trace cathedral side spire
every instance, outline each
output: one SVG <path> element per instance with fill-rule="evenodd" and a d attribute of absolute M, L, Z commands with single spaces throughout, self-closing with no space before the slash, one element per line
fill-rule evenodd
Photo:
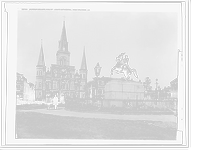
<path fill-rule="evenodd" d="M 63 21 L 63 26 L 61 36 L 59 43 L 59 50 L 62 51 L 68 51 L 68 45 L 66 31 L 65 25 L 65 21 Z"/>
<path fill-rule="evenodd" d="M 88 73 L 87 68 L 86 60 L 85 51 L 85 47 L 84 47 L 82 59 L 81 66 L 79 70 L 79 72 L 81 79 L 81 80 L 80 84 L 81 82 L 80 87 L 80 98 L 85 98 L 86 96 L 85 92 L 85 88 L 87 81 L 87 71 Z"/>
<path fill-rule="evenodd" d="M 39 56 L 38 63 L 36 67 L 36 76 L 35 91 L 35 100 L 37 101 L 41 101 L 43 100 L 45 96 L 45 92 L 44 88 L 45 84 L 45 79 L 46 69 L 44 57 L 43 48 L 42 41 L 41 43 L 40 53 Z"/>
<path fill-rule="evenodd" d="M 87 70 L 87 66 L 85 52 L 85 47 L 84 47 L 82 59 L 81 68 L 79 69 Z"/>
<path fill-rule="evenodd" d="M 45 66 L 45 60 L 44 59 L 43 46 L 41 41 L 41 46 L 40 53 L 37 66 Z"/>

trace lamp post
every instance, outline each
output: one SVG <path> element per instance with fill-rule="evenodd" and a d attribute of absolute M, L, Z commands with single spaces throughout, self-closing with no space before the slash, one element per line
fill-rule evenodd
<path fill-rule="evenodd" d="M 97 78 L 96 81 L 97 79 L 96 84 L 96 98 L 97 100 L 97 96 L 98 82 L 98 76 L 100 75 L 101 67 L 100 68 L 99 64 L 98 62 L 95 68 L 94 67 L 95 74 Z"/>

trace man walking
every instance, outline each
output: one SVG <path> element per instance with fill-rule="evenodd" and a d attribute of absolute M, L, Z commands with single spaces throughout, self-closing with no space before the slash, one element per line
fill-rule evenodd
<path fill-rule="evenodd" d="M 58 98 L 55 94 L 55 97 L 53 99 L 53 104 L 55 108 L 56 109 L 57 109 L 58 103 Z"/>

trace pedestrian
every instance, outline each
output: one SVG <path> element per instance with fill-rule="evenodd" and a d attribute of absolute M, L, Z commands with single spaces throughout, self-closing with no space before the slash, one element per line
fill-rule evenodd
<path fill-rule="evenodd" d="M 48 94 L 46 99 L 47 109 L 49 110 L 51 102 L 51 98 L 49 94 Z"/>
<path fill-rule="evenodd" d="M 58 103 L 58 98 L 55 94 L 55 97 L 53 99 L 53 104 L 55 108 L 56 109 L 57 109 Z"/>

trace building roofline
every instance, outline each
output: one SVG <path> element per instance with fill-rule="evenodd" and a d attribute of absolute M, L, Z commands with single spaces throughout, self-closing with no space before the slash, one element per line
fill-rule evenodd
<path fill-rule="evenodd" d="M 169 83 L 171 83 L 178 82 L 178 77 L 176 78 Z"/>

